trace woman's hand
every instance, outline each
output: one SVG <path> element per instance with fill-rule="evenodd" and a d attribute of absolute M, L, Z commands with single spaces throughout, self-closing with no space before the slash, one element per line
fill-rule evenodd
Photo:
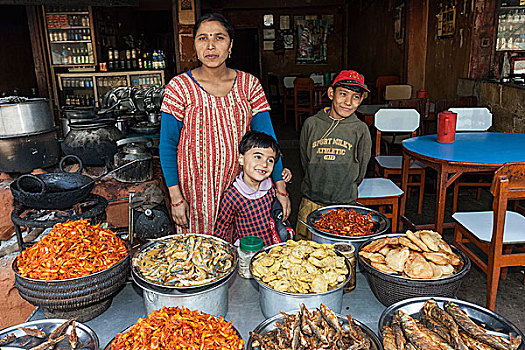
<path fill-rule="evenodd" d="M 189 204 L 184 198 L 180 189 L 179 185 L 175 185 L 168 188 L 171 201 L 170 207 L 171 209 L 171 214 L 172 218 L 176 225 L 184 227 L 188 227 L 189 217 Z"/>
<path fill-rule="evenodd" d="M 280 203 L 283 209 L 283 216 L 282 221 L 283 221 L 287 220 L 291 212 L 291 203 L 289 197 L 289 195 L 286 189 L 286 186 L 285 181 L 281 180 L 282 181 L 278 181 L 275 183 L 276 189 L 276 196 Z"/>
<path fill-rule="evenodd" d="M 292 174 L 291 170 L 287 168 L 283 168 L 282 174 L 283 179 L 286 183 L 290 183 L 292 179 Z"/>

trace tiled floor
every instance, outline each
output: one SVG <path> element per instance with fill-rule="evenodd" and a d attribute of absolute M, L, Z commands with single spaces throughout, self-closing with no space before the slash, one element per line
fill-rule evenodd
<path fill-rule="evenodd" d="M 298 208 L 301 196 L 300 191 L 300 185 L 303 174 L 300 159 L 298 139 L 300 134 L 295 130 L 290 116 L 287 125 L 282 123 L 282 119 L 278 112 L 271 112 L 274 125 L 282 150 L 284 162 L 284 166 L 290 168 L 293 174 L 293 182 L 288 186 L 292 203 L 292 213 L 290 219 L 294 225 L 296 221 Z M 500 280 L 497 299 L 496 312 L 508 319 L 525 332 L 525 286 L 522 282 L 524 277 L 523 271 L 525 268 L 512 268 L 505 281 Z M 417 215 L 417 195 L 415 191 L 407 202 L 406 214 L 416 223 L 430 223 L 434 221 L 435 207 L 435 192 L 433 171 L 429 169 L 427 175 L 427 181 L 422 214 Z M 458 298 L 463 299 L 484 306 L 486 295 L 486 274 L 473 265 L 470 272 L 466 276 L 458 293 Z M 486 188 L 482 190 L 481 201 L 475 200 L 476 189 L 463 188 L 460 192 L 458 207 L 460 211 L 490 210 L 492 196 Z M 445 215 L 445 222 L 452 222 L 451 215 L 452 196 L 450 192 L 447 198 L 447 209 Z M 451 242 L 453 237 L 453 229 L 447 229 L 444 233 L 445 240 Z"/>

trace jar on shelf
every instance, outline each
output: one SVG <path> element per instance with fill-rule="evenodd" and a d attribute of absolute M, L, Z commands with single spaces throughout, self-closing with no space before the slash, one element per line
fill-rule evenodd
<path fill-rule="evenodd" d="M 250 236 L 245 236 L 240 239 L 240 245 L 238 248 L 239 261 L 238 266 L 238 272 L 241 277 L 249 279 L 253 278 L 250 271 L 250 263 L 251 259 L 256 253 L 262 249 L 264 245 L 262 237 Z"/>

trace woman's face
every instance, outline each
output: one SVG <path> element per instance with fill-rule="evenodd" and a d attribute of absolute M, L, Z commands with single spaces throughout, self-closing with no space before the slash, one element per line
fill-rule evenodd
<path fill-rule="evenodd" d="M 233 42 L 222 24 L 216 21 L 204 21 L 200 26 L 197 32 L 194 43 L 198 59 L 205 66 L 212 68 L 221 66 L 226 60 L 232 47 Z"/>

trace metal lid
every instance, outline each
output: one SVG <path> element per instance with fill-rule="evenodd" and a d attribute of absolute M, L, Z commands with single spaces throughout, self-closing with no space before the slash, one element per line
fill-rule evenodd
<path fill-rule="evenodd" d="M 263 239 L 261 237 L 253 236 L 245 236 L 240 239 L 240 246 L 241 250 L 246 251 L 258 251 L 262 249 L 264 245 L 263 243 Z"/>

